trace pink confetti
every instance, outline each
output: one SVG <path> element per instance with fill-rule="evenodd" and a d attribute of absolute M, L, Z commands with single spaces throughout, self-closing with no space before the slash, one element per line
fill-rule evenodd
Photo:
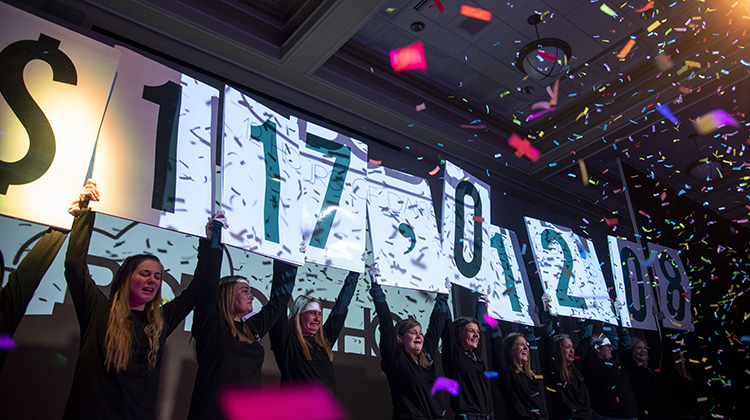
<path fill-rule="evenodd" d="M 416 106 L 416 111 L 421 111 L 426 109 L 426 107 L 425 103 L 423 103 Z"/>
<path fill-rule="evenodd" d="M 403 48 L 391 50 L 390 53 L 390 59 L 391 65 L 394 71 L 399 72 L 414 70 L 427 70 L 427 65 L 424 53 L 423 45 L 421 41 L 417 41 L 417 42 L 409 46 Z"/>
<path fill-rule="evenodd" d="M 484 317 L 485 322 L 491 327 L 495 327 L 498 325 L 498 321 L 492 317 L 487 313 L 485 313 L 483 319 Z"/>
<path fill-rule="evenodd" d="M 220 399 L 222 408 L 228 420 L 274 419 L 279 420 L 344 420 L 346 416 L 333 395 L 324 385 L 316 383 L 307 384 L 283 385 L 279 388 L 266 388 L 257 386 L 237 387 L 226 388 L 221 394 Z"/>
<path fill-rule="evenodd" d="M 516 149 L 515 155 L 518 157 L 526 156 L 527 157 L 534 162 L 538 160 L 540 154 L 539 150 L 533 147 L 530 142 L 526 139 L 521 139 L 517 134 L 513 133 L 509 139 L 508 142 L 510 146 Z"/>

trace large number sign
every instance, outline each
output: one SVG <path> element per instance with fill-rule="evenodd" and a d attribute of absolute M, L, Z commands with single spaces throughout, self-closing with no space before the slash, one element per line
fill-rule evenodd
<path fill-rule="evenodd" d="M 220 95 L 218 90 L 179 72 L 118 46 L 121 56 L 109 106 L 103 120 L 96 151 L 93 175 L 102 194 L 101 202 L 94 207 L 98 211 L 156 226 L 197 235 L 203 235 L 205 217 L 211 215 L 212 179 L 212 119 L 211 99 Z"/>
<path fill-rule="evenodd" d="M 382 277 L 378 280 L 379 284 L 447 293 L 445 268 L 443 263 L 439 236 L 430 188 L 427 180 L 381 166 L 369 164 L 367 177 L 369 184 L 368 217 L 374 257 Z"/>
<path fill-rule="evenodd" d="M 303 191 L 299 172 L 302 166 L 300 155 L 301 144 L 296 126 L 288 119 L 237 90 L 229 87 L 225 91 L 224 109 L 225 121 L 223 148 L 222 208 L 226 211 L 229 222 L 229 229 L 224 235 L 224 243 L 299 265 L 304 264 L 304 255 L 300 249 L 303 240 L 301 223 L 302 207 L 300 200 Z"/>
<path fill-rule="evenodd" d="M 446 161 L 445 165 L 442 222 L 442 244 L 451 282 L 476 291 L 486 292 L 489 275 L 485 245 L 489 243 L 490 209 L 490 190 L 489 186 L 450 162 Z"/>
<path fill-rule="evenodd" d="M 303 239 L 307 244 L 306 261 L 348 270 L 362 272 L 364 268 L 365 236 L 367 188 L 366 170 L 367 166 L 367 146 L 362 142 L 303 120 L 297 120 L 300 137 L 306 145 L 299 151 L 302 158 L 303 212 L 302 219 Z"/>
<path fill-rule="evenodd" d="M 573 233 L 571 229 L 536 219 L 525 217 L 527 229 L 543 288 L 552 297 L 551 310 L 561 315 L 600 320 L 617 325 L 617 320 L 613 312 L 602 271 L 592 242 Z"/>
<path fill-rule="evenodd" d="M 651 311 L 654 306 L 651 287 L 647 268 L 643 263 L 644 259 L 642 249 L 638 244 L 611 236 L 608 236 L 611 266 L 614 277 L 615 287 L 617 298 L 620 304 L 621 325 L 627 327 L 634 327 L 651 330 L 657 330 L 655 319 Z"/>
<path fill-rule="evenodd" d="M 77 195 L 84 182 L 118 62 L 119 52 L 110 47 L 16 9 L 4 3 L 0 3 L 0 70 L 0 92 L 3 98 L 0 102 L 0 213 L 59 227 L 69 227 L 71 222 L 67 210 L 70 203 Z"/>
<path fill-rule="evenodd" d="M 490 240 L 489 255 L 489 266 L 492 272 L 488 296 L 488 313 L 495 318 L 507 321 L 529 325 L 534 325 L 530 310 L 533 305 L 533 299 L 515 232 L 490 224 L 489 229 Z"/>
<path fill-rule="evenodd" d="M 665 315 L 663 322 L 664 327 L 686 331 L 690 331 L 694 329 L 691 312 L 691 292 L 690 283 L 678 251 L 674 249 L 655 244 L 649 243 L 648 248 L 651 253 L 657 253 L 657 258 L 653 265 L 655 279 L 659 292 L 659 306 Z"/>

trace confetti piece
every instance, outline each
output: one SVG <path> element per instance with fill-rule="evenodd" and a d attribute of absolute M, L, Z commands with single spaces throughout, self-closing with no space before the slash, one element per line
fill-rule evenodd
<path fill-rule="evenodd" d="M 672 113 L 668 106 L 666 105 L 657 104 L 656 108 L 658 112 L 660 112 L 664 117 L 668 119 L 675 125 L 679 125 L 679 121 Z"/>
<path fill-rule="evenodd" d="M 608 226 L 615 226 L 619 224 L 619 219 L 615 218 L 604 218 L 604 220 Z"/>
<path fill-rule="evenodd" d="M 12 338 L 9 334 L 4 334 L 0 335 L 0 349 L 5 350 L 9 350 L 13 349 L 17 346 L 16 345 Z"/>
<path fill-rule="evenodd" d="M 577 116 L 576 120 L 577 122 L 580 118 L 588 113 L 589 109 L 588 107 L 584 107 L 586 108 Z"/>
<path fill-rule="evenodd" d="M 498 325 L 498 321 L 492 317 L 487 313 L 485 313 L 483 319 L 484 317 L 485 322 L 491 327 L 495 327 Z"/>
<path fill-rule="evenodd" d="M 430 176 L 431 175 L 434 175 L 438 173 L 440 169 L 440 167 L 438 164 L 434 169 L 428 172 Z"/>
<path fill-rule="evenodd" d="M 459 386 L 458 382 L 449 378 L 443 377 L 437 377 L 432 387 L 431 394 L 433 397 L 437 391 L 446 391 L 453 395 L 458 395 L 459 390 Z"/>
<path fill-rule="evenodd" d="M 425 109 L 426 109 L 426 105 L 423 103 L 416 106 L 416 111 L 421 111 Z"/>
<path fill-rule="evenodd" d="M 444 7 L 440 0 L 434 0 L 434 2 L 436 5 L 439 11 L 442 12 L 444 11 Z"/>
<path fill-rule="evenodd" d="M 473 221 L 482 223 L 483 221 L 484 223 L 484 218 L 479 216 L 473 216 Z"/>
<path fill-rule="evenodd" d="M 499 377 L 499 373 L 495 371 L 485 371 L 484 373 L 487 378 L 494 378 Z"/>
<path fill-rule="evenodd" d="M 612 17 L 616 18 L 617 17 L 617 13 L 607 5 L 606 4 L 602 4 L 600 7 L 600 11 L 601 11 Z"/>
<path fill-rule="evenodd" d="M 673 66 L 673 64 L 670 58 L 664 55 L 658 55 L 655 60 L 657 68 L 661 71 L 666 71 Z"/>
<path fill-rule="evenodd" d="M 391 50 L 390 53 L 390 59 L 391 65 L 394 71 L 399 72 L 414 70 L 427 70 L 427 64 L 425 58 L 423 45 L 421 41 L 417 41 L 417 42 L 409 46 L 403 48 Z"/>
<path fill-rule="evenodd" d="M 474 129 L 485 129 L 486 127 L 485 125 L 481 125 L 465 124 L 461 124 L 460 126 L 461 128 Z"/>
<path fill-rule="evenodd" d="M 382 163 L 382 161 L 380 160 L 368 159 L 369 163 L 371 163 L 375 165 L 381 165 Z"/>
<path fill-rule="evenodd" d="M 540 153 L 538 149 L 534 148 L 528 140 L 529 139 L 521 139 L 517 134 L 513 133 L 509 139 L 508 142 L 510 146 L 516 149 L 515 155 L 518 157 L 526 156 L 531 160 L 535 162 L 539 159 Z"/>
<path fill-rule="evenodd" d="M 486 21 L 490 21 L 493 14 L 489 11 L 476 8 L 466 5 L 462 5 L 460 13 L 465 16 L 477 19 Z"/>
<path fill-rule="evenodd" d="M 636 12 L 641 13 L 642 13 L 650 9 L 654 5 L 654 1 L 649 1 L 644 7 L 637 9 L 635 9 Z"/>
<path fill-rule="evenodd" d="M 723 126 L 727 125 L 740 126 L 736 119 L 721 109 L 718 109 L 705 114 L 693 122 L 693 125 L 696 131 L 701 135 L 710 133 Z"/>
<path fill-rule="evenodd" d="M 647 32 L 651 32 L 653 31 L 661 25 L 661 21 L 658 21 L 658 20 L 653 23 L 647 28 Z"/>
<path fill-rule="evenodd" d="M 685 60 L 684 64 L 690 67 L 700 68 L 702 67 L 701 63 L 694 61 L 689 60 Z"/>
<path fill-rule="evenodd" d="M 589 179 L 587 172 L 587 169 L 584 160 L 579 160 L 578 162 L 580 171 L 581 173 L 582 181 L 584 185 L 588 185 Z"/>
<path fill-rule="evenodd" d="M 222 409 L 228 420 L 248 420 L 262 418 L 280 420 L 345 420 L 345 415 L 335 398 L 327 388 L 321 384 L 315 383 L 301 385 L 283 385 L 278 388 L 248 387 L 233 387 L 225 389 L 220 396 Z"/>
<path fill-rule="evenodd" d="M 617 55 L 618 58 L 625 58 L 627 55 L 635 45 L 636 41 L 634 39 L 630 39 L 622 49 Z"/>

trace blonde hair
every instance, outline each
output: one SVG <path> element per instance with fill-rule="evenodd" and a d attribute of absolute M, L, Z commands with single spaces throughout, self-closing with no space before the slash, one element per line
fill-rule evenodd
<path fill-rule="evenodd" d="M 397 336 L 402 336 L 412 329 L 418 326 L 421 327 L 421 324 L 414 318 L 410 316 L 410 317 L 397 322 L 395 325 Z M 424 349 L 417 355 L 407 352 L 412 358 L 420 367 L 425 368 L 429 367 L 432 363 L 425 354 Z M 404 348 L 402 343 L 397 343 L 403 348 Z"/>
<path fill-rule="evenodd" d="M 572 382 L 573 380 L 582 381 L 585 379 L 573 363 L 567 363 L 563 355 L 563 346 L 565 339 L 572 341 L 567 334 L 558 334 L 553 337 L 554 349 L 554 356 L 556 360 L 557 367 L 560 378 L 563 382 Z"/>
<path fill-rule="evenodd" d="M 304 355 L 307 360 L 311 360 L 311 346 L 303 336 L 300 320 L 301 315 L 305 307 L 311 302 L 316 303 L 322 308 L 322 304 L 319 299 L 303 295 L 296 298 L 293 307 L 289 322 L 290 322 L 290 327 L 295 334 L 301 346 Z M 312 338 L 314 342 L 323 348 L 331 362 L 333 359 L 333 355 L 330 343 L 323 333 L 323 328 L 319 328 Z"/>
<path fill-rule="evenodd" d="M 235 285 L 241 280 L 248 280 L 244 277 L 240 276 L 225 276 L 220 279 L 220 287 L 219 310 L 227 324 L 231 335 L 240 341 L 250 343 L 254 342 L 255 338 L 252 332 L 246 324 L 242 322 L 242 332 L 237 328 L 234 322 L 234 318 L 236 314 L 234 309 L 235 291 Z"/>
<path fill-rule="evenodd" d="M 163 268 L 158 258 L 152 255 L 141 254 L 128 257 L 119 268 L 113 279 L 110 297 L 112 301 L 105 338 L 105 365 L 107 369 L 121 372 L 126 369 L 131 356 L 134 333 L 134 326 L 129 317 L 131 313 L 129 302 L 130 282 L 133 274 L 142 262 L 149 260 L 159 263 L 163 274 Z M 145 331 L 149 343 L 148 362 L 149 368 L 152 369 L 156 367 L 160 345 L 160 339 L 164 324 L 161 308 L 161 283 L 154 298 L 145 305 L 147 324 Z"/>
<path fill-rule="evenodd" d="M 511 357 L 511 351 L 515 343 L 521 338 L 526 338 L 521 334 L 513 332 L 507 335 L 503 340 L 503 347 L 505 356 L 511 363 L 515 369 L 515 373 L 522 373 L 532 379 L 536 378 L 530 366 L 530 356 L 525 363 L 521 364 L 519 363 Z"/>

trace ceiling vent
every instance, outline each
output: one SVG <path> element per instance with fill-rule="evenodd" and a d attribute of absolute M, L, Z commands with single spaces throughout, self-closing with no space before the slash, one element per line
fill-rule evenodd
<path fill-rule="evenodd" d="M 418 11 L 422 11 L 427 5 L 433 2 L 433 0 L 421 0 L 414 6 L 414 10 Z"/>

